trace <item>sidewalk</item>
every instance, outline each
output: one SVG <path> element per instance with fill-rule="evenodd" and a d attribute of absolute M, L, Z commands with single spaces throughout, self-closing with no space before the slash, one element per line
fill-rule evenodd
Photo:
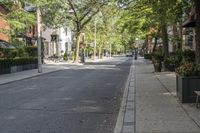
<path fill-rule="evenodd" d="M 3 84 L 15 81 L 24 79 L 29 78 L 40 75 L 53 72 L 61 70 L 75 68 L 80 67 L 83 65 L 81 64 L 74 64 L 70 62 L 58 62 L 56 63 L 52 61 L 47 61 L 46 60 L 47 64 L 43 64 L 42 67 L 42 73 L 38 73 L 38 69 L 35 69 L 29 70 L 13 73 L 0 75 L 0 85 Z M 105 58 L 101 59 L 96 59 L 95 61 L 91 59 L 88 59 L 85 61 L 90 62 L 100 62 L 112 59 L 113 58 Z"/>
<path fill-rule="evenodd" d="M 179 102 L 176 96 L 175 73 L 171 72 L 154 73 L 153 65 L 149 62 L 143 59 L 144 58 L 140 58 L 135 61 L 133 59 L 133 64 L 130 73 L 125 90 L 115 130 L 115 133 L 200 133 L 200 110 L 195 108 L 195 104 L 183 104 Z"/>

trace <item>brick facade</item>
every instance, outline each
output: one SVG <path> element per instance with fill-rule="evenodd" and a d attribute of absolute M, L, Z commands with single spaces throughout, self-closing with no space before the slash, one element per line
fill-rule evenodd
<path fill-rule="evenodd" d="M 9 28 L 9 26 L 5 19 L 2 17 L 0 17 L 0 29 L 4 29 L 8 30 Z M 0 32 L 0 40 L 3 40 L 8 42 L 9 40 L 9 36 L 5 34 Z M 0 13 L 5 14 L 6 12 L 2 6 L 0 4 Z"/>

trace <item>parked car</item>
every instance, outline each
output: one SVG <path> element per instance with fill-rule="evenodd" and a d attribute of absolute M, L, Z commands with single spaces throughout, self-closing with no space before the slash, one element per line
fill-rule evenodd
<path fill-rule="evenodd" d="M 133 57 L 133 54 L 131 53 L 126 53 L 126 57 Z"/>
<path fill-rule="evenodd" d="M 13 45 L 5 41 L 1 40 L 0 41 L 0 47 L 3 48 L 15 48 Z"/>

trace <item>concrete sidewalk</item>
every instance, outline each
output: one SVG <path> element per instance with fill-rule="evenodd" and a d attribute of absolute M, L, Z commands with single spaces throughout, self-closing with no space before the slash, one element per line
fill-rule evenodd
<path fill-rule="evenodd" d="M 136 69 L 136 129 L 137 133 L 151 132 L 168 133 L 200 133 L 200 127 L 197 121 L 191 118 L 187 108 L 183 108 L 183 105 L 178 100 L 175 93 L 176 88 L 175 79 L 175 73 L 170 73 L 165 72 L 161 73 L 153 73 L 154 69 L 152 64 L 144 61 L 142 58 L 140 61 L 135 63 Z M 200 110 L 198 110 L 194 107 L 192 107 L 198 114 Z M 199 113 L 196 117 L 199 117 Z"/>
<path fill-rule="evenodd" d="M 133 64 L 131 68 L 129 77 L 126 85 L 122 102 L 117 122 L 115 129 L 115 133 L 200 133 L 200 110 L 195 108 L 195 104 L 183 104 L 179 102 L 176 96 L 176 88 L 175 73 L 169 72 L 153 73 L 154 69 L 152 63 L 140 57 L 137 61 L 133 60 Z"/>

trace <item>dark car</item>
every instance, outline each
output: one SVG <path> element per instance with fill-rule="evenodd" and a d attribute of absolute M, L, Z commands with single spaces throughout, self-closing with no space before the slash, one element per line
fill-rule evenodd
<path fill-rule="evenodd" d="M 3 48 L 16 48 L 11 44 L 2 40 L 0 40 L 0 47 Z"/>

